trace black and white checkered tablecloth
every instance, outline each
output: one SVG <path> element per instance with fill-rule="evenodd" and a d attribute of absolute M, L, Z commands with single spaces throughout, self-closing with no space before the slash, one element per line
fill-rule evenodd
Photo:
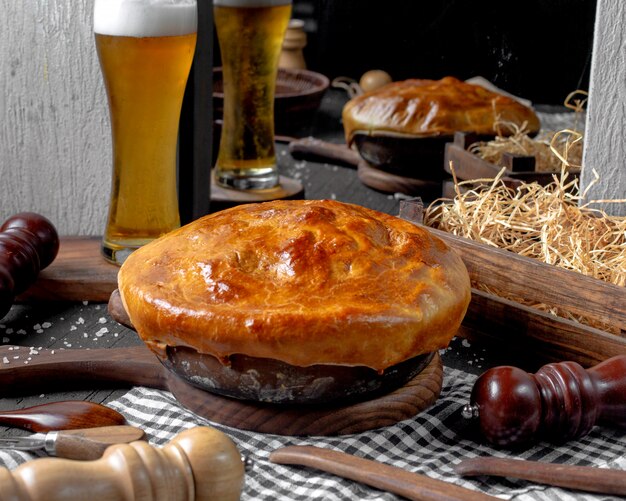
<path fill-rule="evenodd" d="M 515 457 L 552 462 L 626 469 L 626 437 L 622 431 L 597 427 L 585 438 L 559 446 L 543 443 L 519 453 L 497 451 L 473 441 L 466 423 L 460 415 L 460 409 L 467 401 L 476 376 L 446 367 L 443 390 L 435 406 L 415 417 L 391 426 L 358 434 L 335 437 L 288 437 L 243 431 L 219 425 L 214 425 L 232 438 L 243 454 L 253 459 L 255 465 L 246 477 L 242 500 L 395 500 L 399 498 L 361 484 L 308 468 L 272 464 L 267 459 L 270 452 L 285 445 L 313 445 L 330 448 L 393 465 L 439 479 L 486 492 L 504 499 L 527 500 L 608 500 L 617 498 L 549 488 L 522 481 L 481 477 L 473 479 L 461 479 L 453 473 L 453 465 L 465 458 L 484 456 Z M 129 423 L 145 430 L 152 444 L 163 445 L 185 428 L 212 424 L 182 408 L 169 393 L 145 388 L 134 388 L 118 400 L 109 404 L 124 414 Z M 0 451 L 0 462 L 11 469 L 33 456 L 24 453 L 9 451 Z"/>

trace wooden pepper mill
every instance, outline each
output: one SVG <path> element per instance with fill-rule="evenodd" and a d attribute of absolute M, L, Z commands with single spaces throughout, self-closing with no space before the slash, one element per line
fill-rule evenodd
<path fill-rule="evenodd" d="M 556 442 L 563 442 L 585 436 L 595 424 L 602 423 L 626 428 L 626 355 L 620 355 L 605 361 L 587 370 L 575 362 L 564 362 L 545 365 L 533 375 L 514 367 L 504 366 L 491 369 L 480 376 L 474 385 L 470 402 L 463 410 L 463 416 L 470 419 L 478 419 L 480 430 L 487 440 L 496 446 L 515 446 L 540 438 Z"/>
<path fill-rule="evenodd" d="M 52 263 L 57 254 L 59 247 L 59 239 L 55 228 L 47 218 L 36 213 L 24 212 L 15 215 L 6 220 L 0 227 L 0 318 L 4 317 L 11 307 L 15 296 L 26 290 L 36 279 L 40 271 Z"/>
<path fill-rule="evenodd" d="M 294 69 L 306 69 L 306 63 L 303 54 L 303 50 L 307 44 L 307 36 L 304 30 L 304 21 L 297 19 L 291 19 L 288 25 L 284 38 L 278 64 L 279 68 Z"/>
<path fill-rule="evenodd" d="M 81 461 L 53 458 L 36 459 L 20 466 L 13 471 L 0 468 L 0 491 L 2 499 L 18 501 L 180 501 L 239 500 L 243 484 L 244 466 L 237 448 L 230 438 L 216 429 L 207 427 L 197 427 L 181 433 L 162 449 L 158 449 L 142 441 L 110 446 L 101 459 L 90 461 Z"/>

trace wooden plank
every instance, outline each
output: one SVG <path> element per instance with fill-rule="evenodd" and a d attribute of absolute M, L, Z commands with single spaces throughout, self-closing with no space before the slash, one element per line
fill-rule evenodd
<path fill-rule="evenodd" d="M 498 349 L 518 353 L 520 357 L 538 368 L 545 363 L 566 360 L 572 360 L 588 368 L 613 356 L 626 354 L 626 338 L 612 335 L 597 329 L 543 312 L 535 308 L 529 307 L 480 291 L 473 289 L 471 302 L 458 335 L 469 338 L 492 341 Z"/>
<path fill-rule="evenodd" d="M 586 316 L 600 322 L 608 323 L 626 332 L 626 287 L 622 287 L 551 265 L 504 250 L 492 247 L 433 228 L 426 228 L 431 232 L 440 237 L 460 254 L 474 283 L 478 283 L 510 295 L 561 308 L 572 313 Z"/>
<path fill-rule="evenodd" d="M 36 282 L 26 291 L 17 298 L 16 302 L 29 301 L 76 301 L 107 302 L 113 290 L 117 289 L 117 275 L 119 267 L 108 262 L 103 258 L 100 252 L 101 237 L 61 237 L 59 253 L 51 265 L 41 272 Z"/>

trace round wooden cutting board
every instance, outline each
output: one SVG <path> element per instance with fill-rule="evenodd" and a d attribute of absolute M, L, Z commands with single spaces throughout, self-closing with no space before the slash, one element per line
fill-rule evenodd
<path fill-rule="evenodd" d="M 0 384 L 2 396 L 58 391 L 68 391 L 98 386 L 115 387 L 143 386 L 170 391 L 181 405 L 199 416 L 214 422 L 240 429 L 264 433 L 299 436 L 351 434 L 388 426 L 413 417 L 433 404 L 440 394 L 443 378 L 442 362 L 436 353 L 425 369 L 401 388 L 373 399 L 343 406 L 288 406 L 265 404 L 222 397 L 191 386 L 163 366 L 147 347 L 140 345 L 128 348 L 88 349 L 43 350 L 26 365 L 0 364 Z M 0 357 L 13 355 L 12 346 L 1 346 Z"/>

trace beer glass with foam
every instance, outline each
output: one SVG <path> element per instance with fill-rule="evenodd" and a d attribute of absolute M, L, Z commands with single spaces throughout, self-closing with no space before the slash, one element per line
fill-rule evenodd
<path fill-rule="evenodd" d="M 284 36 L 291 14 L 291 0 L 214 0 L 214 19 L 221 52 L 224 90 L 223 121 L 219 150 L 215 170 L 216 181 L 221 185 L 238 189 L 261 189 L 272 188 L 278 185 L 279 177 L 274 148 L 274 100 L 279 57 Z"/>
<path fill-rule="evenodd" d="M 136 248 L 180 226 L 176 185 L 176 168 L 178 127 L 183 96 L 195 49 L 197 26 L 196 0 L 94 0 L 94 28 L 97 51 L 108 97 L 112 134 L 113 158 L 113 174 L 108 219 L 102 244 L 102 252 L 107 260 L 119 264 Z"/>

